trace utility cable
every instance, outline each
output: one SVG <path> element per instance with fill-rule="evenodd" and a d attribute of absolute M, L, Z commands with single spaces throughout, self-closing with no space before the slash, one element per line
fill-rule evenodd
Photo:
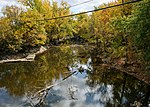
<path fill-rule="evenodd" d="M 69 8 L 75 7 L 86 3 L 88 3 L 94 1 L 92 0 L 88 0 L 88 1 L 83 2 L 73 5 L 67 7 Z"/>
<path fill-rule="evenodd" d="M 104 8 L 100 8 L 88 11 L 84 12 L 80 12 L 80 13 L 73 14 L 62 16 L 51 18 L 47 18 L 39 20 L 34 20 L 37 21 L 44 21 L 51 20 L 60 19 L 68 17 L 71 17 L 84 14 L 98 11 L 107 9 L 116 7 L 128 4 L 131 4 L 142 1 L 144 0 L 135 0 L 137 1 L 132 1 L 126 2 L 119 4 L 114 5 L 105 7 Z"/>

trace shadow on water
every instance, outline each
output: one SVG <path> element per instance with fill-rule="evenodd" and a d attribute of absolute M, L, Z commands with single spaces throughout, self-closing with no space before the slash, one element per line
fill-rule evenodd
<path fill-rule="evenodd" d="M 138 107 L 138 105 L 147 107 L 150 102 L 150 85 L 146 84 L 143 82 L 129 75 L 104 67 L 100 64 L 101 62 L 98 57 L 94 53 L 94 49 L 92 52 L 90 47 L 76 46 L 61 46 L 59 47 L 51 47 L 48 52 L 36 58 L 37 59 L 33 62 L 10 63 L 0 64 L 0 107 L 28 107 L 32 106 L 37 107 Z M 38 90 L 42 90 L 41 92 Z"/>

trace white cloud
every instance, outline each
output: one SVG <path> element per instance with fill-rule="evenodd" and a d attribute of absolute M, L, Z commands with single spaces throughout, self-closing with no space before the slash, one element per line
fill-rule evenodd
<path fill-rule="evenodd" d="M 107 102 L 114 103 L 113 100 L 113 87 L 112 85 L 108 85 L 107 84 L 106 89 L 104 94 L 103 91 L 105 87 L 105 85 L 103 84 L 98 85 L 93 88 L 89 87 L 86 83 L 86 78 L 78 78 L 79 74 L 74 76 L 74 75 L 63 82 L 61 84 L 54 87 L 53 88 L 53 94 L 50 94 L 50 95 L 47 100 L 49 101 L 50 99 L 50 105 L 53 107 L 70 107 L 73 103 L 74 107 L 105 107 L 105 105 Z M 75 100 L 71 99 L 68 89 L 72 87 L 77 88 L 77 90 L 73 95 L 74 98 L 78 98 Z M 58 99 L 52 100 L 52 95 L 54 94 L 56 96 L 58 96 Z M 65 99 L 59 99 L 59 95 L 60 96 Z M 101 89 L 103 90 L 99 91 L 97 91 Z M 57 102 L 54 101 L 57 100 Z M 83 75 L 82 73 L 81 75 Z"/>
<path fill-rule="evenodd" d="M 19 3 L 16 1 L 18 0 L 0 0 L 0 16 L 2 16 L 1 9 L 2 11 L 2 7 L 3 9 L 6 5 L 7 6 L 15 5 L 19 7 L 24 7 Z"/>
<path fill-rule="evenodd" d="M 107 3 L 111 1 L 115 1 L 113 0 L 91 0 L 91 2 L 86 3 L 70 8 L 71 10 L 71 12 L 76 13 L 86 11 L 93 10 L 95 5 L 96 7 L 104 3 Z M 0 2 L 0 10 L 7 5 L 11 6 L 12 5 L 16 5 L 20 7 L 20 6 L 23 7 L 16 1 L 18 0 L 0 0 L 1 4 Z M 79 0 L 64 0 L 65 1 L 72 6 L 78 4 L 88 1 L 90 0 L 81 0 L 83 1 Z M 55 0 L 53 1 L 57 1 L 59 3 L 63 0 Z M 0 15 L 1 17 L 1 12 Z"/>
<path fill-rule="evenodd" d="M 11 5 L 15 5 L 19 6 L 19 3 L 15 0 L 1 0 L 0 3 L 1 1 L 0 5 L 0 9 L 1 9 L 7 5 L 10 6 Z"/>

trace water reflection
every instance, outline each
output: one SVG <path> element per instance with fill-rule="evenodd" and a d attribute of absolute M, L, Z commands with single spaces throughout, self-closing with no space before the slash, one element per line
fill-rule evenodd
<path fill-rule="evenodd" d="M 0 64 L 0 107 L 15 107 L 22 106 L 20 107 L 36 105 L 40 106 L 57 107 L 113 107 L 111 106 L 118 107 L 118 106 L 125 107 L 134 106 L 135 101 L 139 102 L 143 105 L 147 106 L 150 101 L 149 94 L 150 96 L 150 86 L 140 81 L 135 78 L 123 73 L 120 73 L 112 69 L 108 69 L 100 64 L 100 59 L 94 54 L 92 54 L 96 52 L 93 50 L 89 50 L 89 47 L 77 46 L 63 46 L 59 47 L 53 47 L 46 53 L 37 57 L 34 62 L 18 63 L 14 63 Z M 43 103 L 39 104 L 38 98 L 31 99 L 31 96 L 40 90 L 53 84 L 58 84 L 51 88 L 45 98 L 43 98 Z M 63 81 L 61 80 L 66 77 L 71 73 L 75 71 L 77 72 L 71 76 Z"/>

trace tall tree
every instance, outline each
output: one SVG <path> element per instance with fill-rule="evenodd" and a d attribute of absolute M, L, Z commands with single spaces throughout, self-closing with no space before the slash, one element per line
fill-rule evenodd
<path fill-rule="evenodd" d="M 130 32 L 130 36 L 131 34 L 134 41 L 136 47 L 137 47 L 139 54 L 141 54 L 143 57 L 145 61 L 150 61 L 150 53 L 149 55 L 150 49 L 150 28 L 149 30 L 150 26 L 150 0 L 145 0 L 141 2 L 136 4 L 135 6 L 134 4 L 134 8 L 131 16 L 129 18 L 128 16 L 129 25 L 129 29 L 128 29 Z"/>

